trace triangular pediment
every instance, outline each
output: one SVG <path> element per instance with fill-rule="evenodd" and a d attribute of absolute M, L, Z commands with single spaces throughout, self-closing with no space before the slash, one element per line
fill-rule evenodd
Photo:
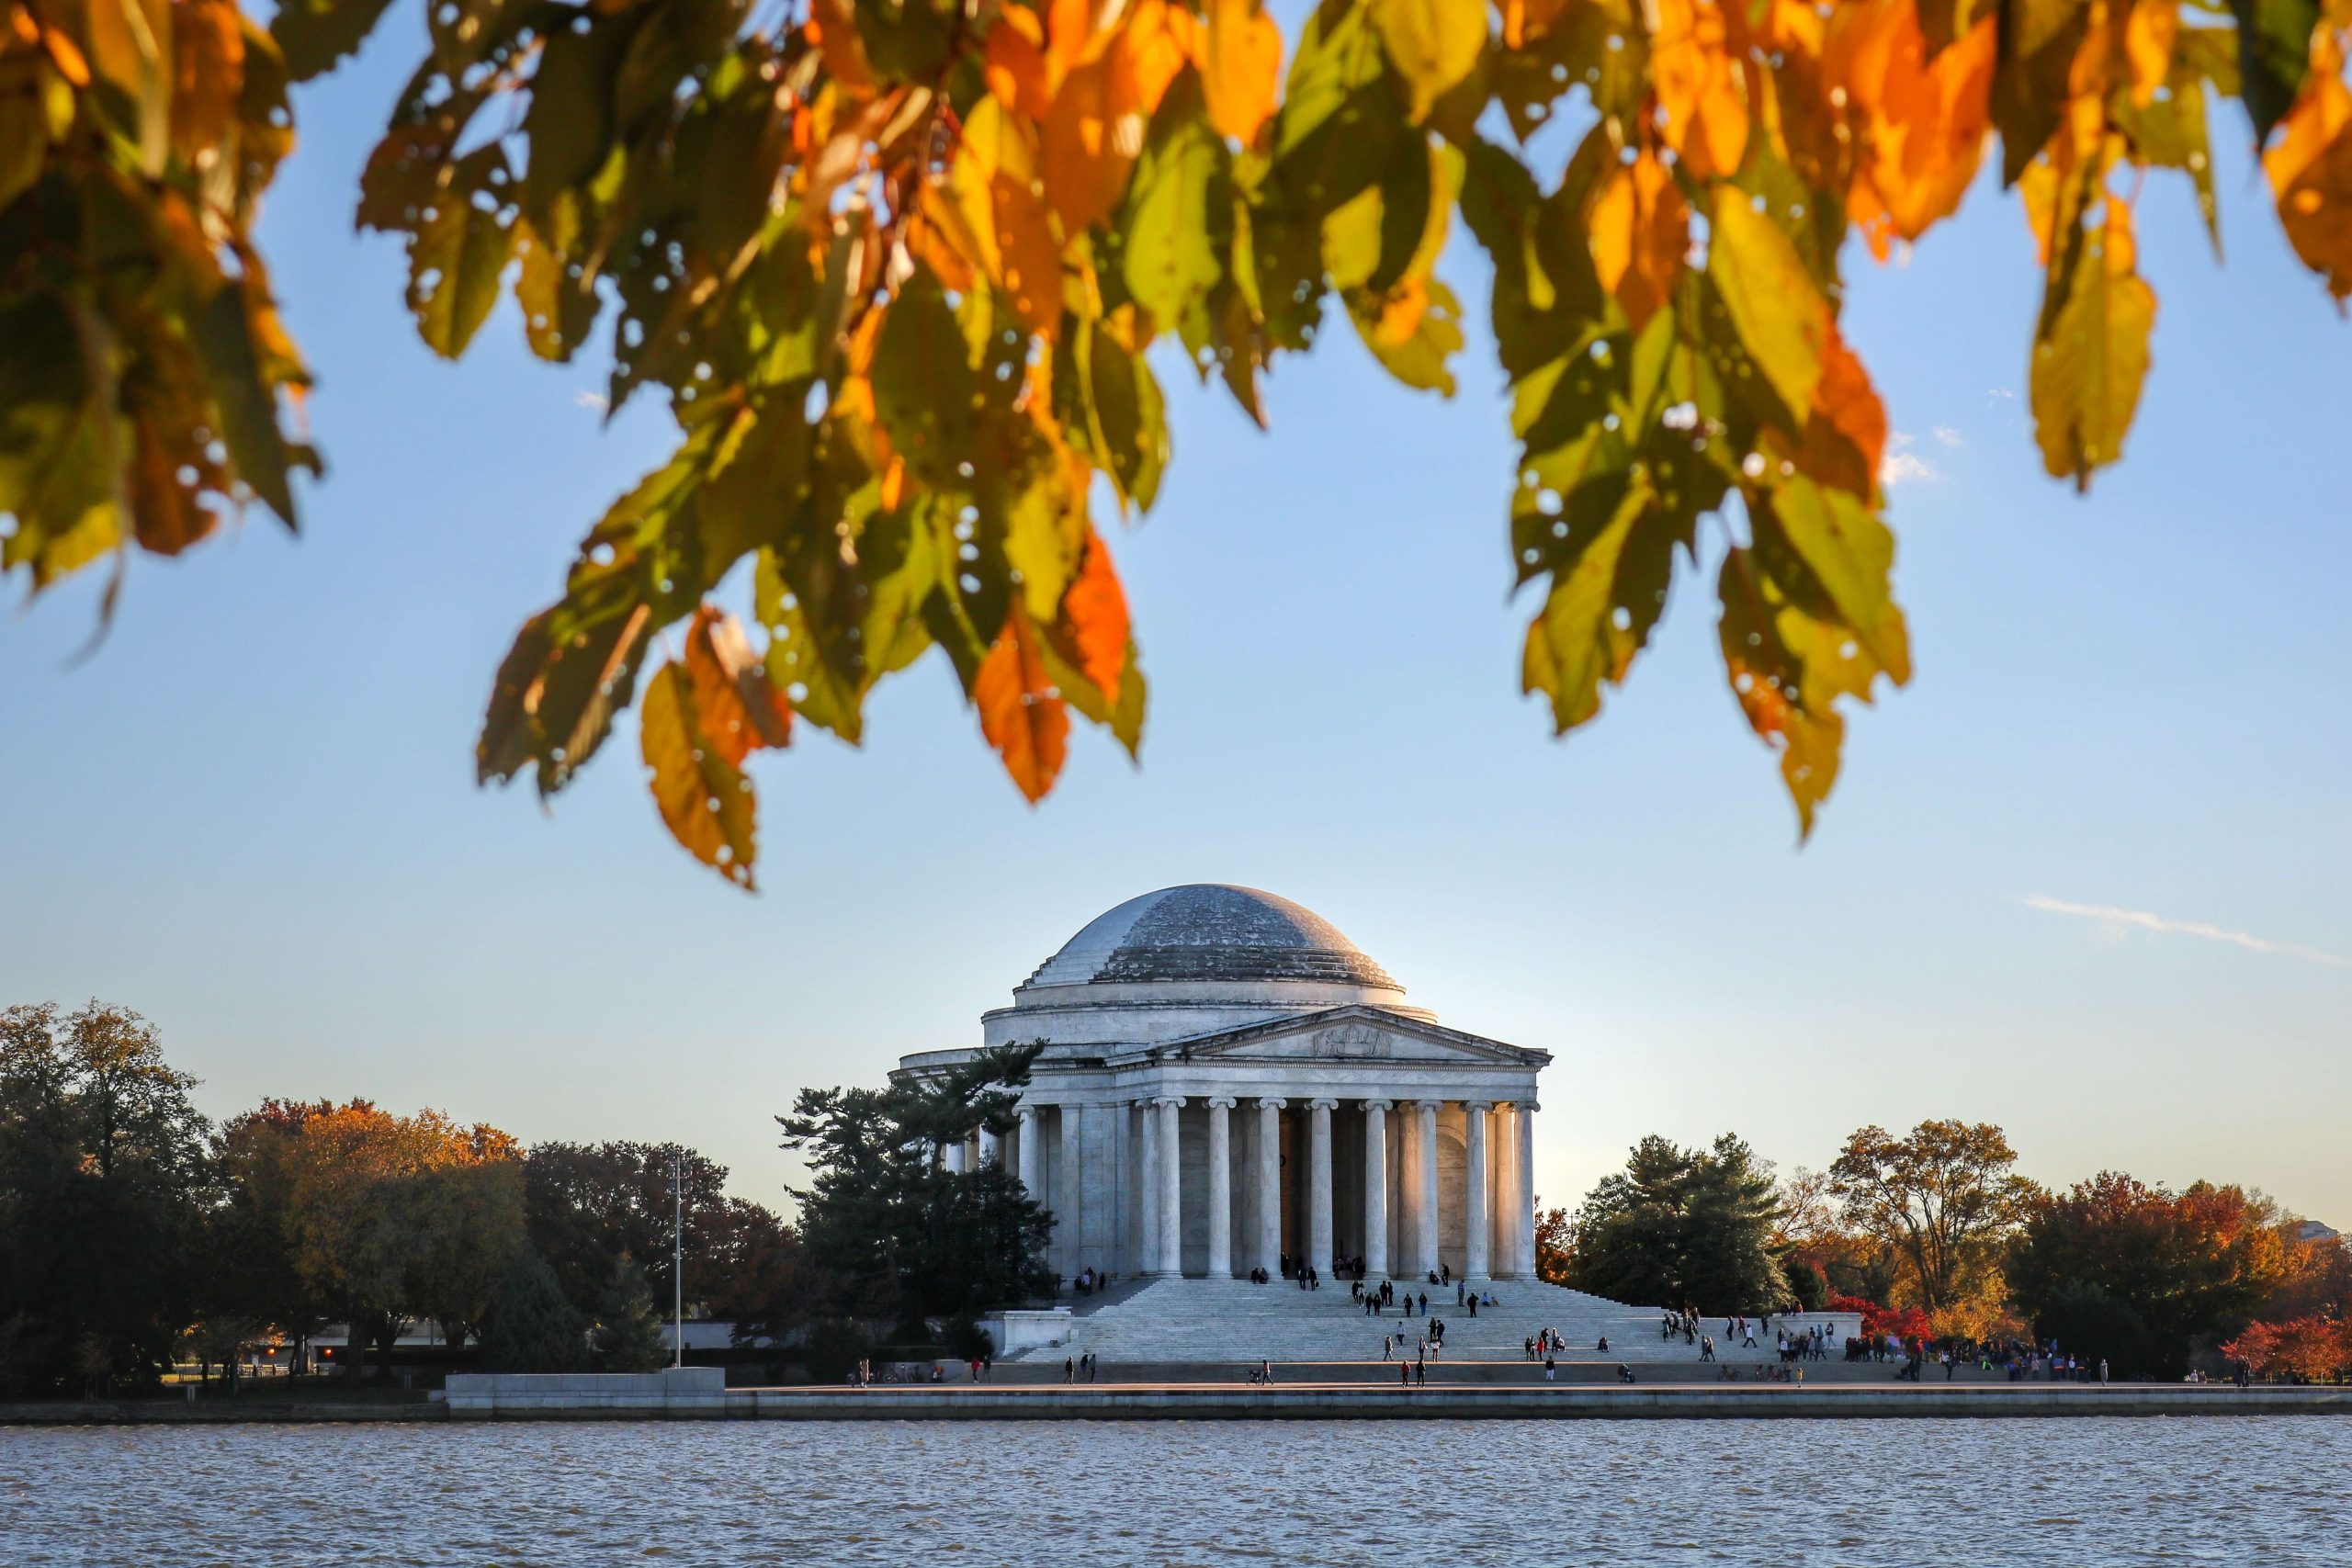
<path fill-rule="evenodd" d="M 1414 1063 L 1521 1066 L 1540 1066 L 1550 1060 L 1547 1054 L 1460 1032 L 1377 1008 L 1353 1005 L 1204 1034 L 1155 1046 L 1150 1054 L 1163 1059 L 1172 1055 L 1190 1061 Z"/>

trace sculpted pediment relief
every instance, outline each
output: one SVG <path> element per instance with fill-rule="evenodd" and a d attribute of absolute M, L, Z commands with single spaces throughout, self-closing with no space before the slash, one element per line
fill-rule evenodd
<path fill-rule="evenodd" d="M 1354 1062 L 1524 1065 L 1525 1055 L 1502 1043 L 1400 1021 L 1390 1022 L 1358 1017 L 1317 1024 L 1312 1020 L 1273 1028 L 1260 1026 L 1190 1044 L 1187 1054 L 1195 1059 L 1232 1058 L 1256 1061 Z"/>

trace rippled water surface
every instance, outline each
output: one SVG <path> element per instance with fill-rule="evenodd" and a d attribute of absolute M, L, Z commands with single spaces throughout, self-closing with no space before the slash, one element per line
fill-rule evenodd
<path fill-rule="evenodd" d="M 2326 1418 L 1362 1423 L 679 1424 L 0 1429 L 0 1562 L 83 1567 L 314 1564 L 559 1564 L 648 1559 L 679 1564 L 997 1563 L 1187 1564 L 1266 1560 L 1407 1565 L 1768 1563 L 1776 1564 L 2352 1564 L 2352 1421 Z"/>

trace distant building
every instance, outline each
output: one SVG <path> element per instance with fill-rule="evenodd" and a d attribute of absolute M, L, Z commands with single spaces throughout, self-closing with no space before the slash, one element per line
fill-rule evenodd
<path fill-rule="evenodd" d="M 2300 1224 L 2297 1234 L 2299 1242 L 2317 1242 L 2340 1238 L 2341 1233 L 2337 1230 L 2315 1220 L 2305 1220 Z"/>
<path fill-rule="evenodd" d="M 1373 1277 L 1533 1278 L 1532 1115 L 1545 1053 L 1448 1029 L 1403 1000 L 1403 988 L 1328 922 L 1295 903 L 1247 887 L 1193 885 L 1132 898 L 1088 925 L 983 1021 L 987 1044 L 1046 1043 L 1020 1100 L 1018 1131 L 945 1151 L 951 1169 L 1002 1160 L 1056 1214 L 1051 1257 L 1057 1273 L 1231 1279 L 1301 1258 L 1329 1269 L 1336 1257 L 1362 1257 Z M 973 1055 L 957 1049 L 906 1056 L 897 1077 L 920 1080 Z"/>

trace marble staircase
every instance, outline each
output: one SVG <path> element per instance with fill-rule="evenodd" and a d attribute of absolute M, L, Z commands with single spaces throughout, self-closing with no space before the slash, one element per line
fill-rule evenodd
<path fill-rule="evenodd" d="M 1066 1356 L 1091 1353 L 1106 1363 L 1209 1363 L 1263 1359 L 1277 1362 L 1379 1361 L 1384 1336 L 1400 1335 L 1408 1360 L 1428 1321 L 1390 1307 L 1375 1318 L 1351 1299 L 1347 1283 L 1326 1280 L 1319 1291 L 1302 1291 L 1291 1280 L 1259 1286 L 1242 1280 L 1152 1280 L 1127 1293 L 1115 1293 L 1074 1318 L 1067 1343 L 1035 1348 L 1006 1359 L 1059 1363 Z M 1498 1281 L 1490 1287 L 1498 1303 L 1472 1317 L 1466 1306 L 1455 1306 L 1453 1287 L 1416 1286 L 1430 1297 L 1430 1314 L 1446 1323 L 1443 1362 L 1521 1361 L 1525 1339 L 1548 1326 L 1567 1341 L 1561 1359 L 1622 1361 L 1631 1364 L 1698 1363 L 1700 1347 L 1660 1335 L 1660 1312 L 1535 1281 Z M 1791 1315 L 1792 1326 L 1828 1322 L 1839 1340 L 1859 1328 L 1851 1317 Z M 1756 1351 L 1728 1348 L 1727 1359 L 1773 1359 L 1769 1336 Z M 1720 1317 L 1707 1325 L 1723 1348 Z"/>

